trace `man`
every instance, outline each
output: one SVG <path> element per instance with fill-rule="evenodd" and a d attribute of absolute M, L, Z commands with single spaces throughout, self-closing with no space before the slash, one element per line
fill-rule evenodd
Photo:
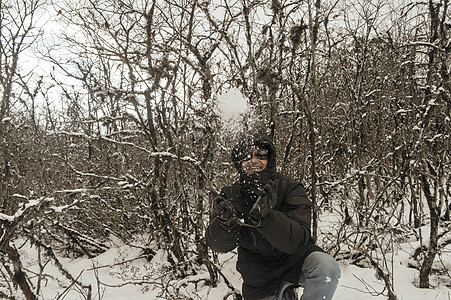
<path fill-rule="evenodd" d="M 231 154 L 232 161 L 240 176 L 239 180 L 231 185 L 223 188 L 220 195 L 215 199 L 211 221 L 206 231 L 206 243 L 214 250 L 225 253 L 238 247 L 237 270 L 241 273 L 243 280 L 242 293 L 245 300 L 263 299 L 268 300 L 297 299 L 296 290 L 300 285 L 304 286 L 302 300 L 330 300 L 335 292 L 340 274 L 339 266 L 333 257 L 327 254 L 315 244 L 311 236 L 311 204 L 301 183 L 289 177 L 276 172 L 276 152 L 272 142 L 265 134 L 244 135 Z"/>

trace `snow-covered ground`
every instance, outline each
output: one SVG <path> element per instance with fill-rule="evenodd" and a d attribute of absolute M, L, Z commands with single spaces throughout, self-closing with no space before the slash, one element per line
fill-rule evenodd
<path fill-rule="evenodd" d="M 171 270 L 163 251 L 157 252 L 150 261 L 142 257 L 142 250 L 138 247 L 123 244 L 115 240 L 110 250 L 93 259 L 81 258 L 72 259 L 66 258 L 60 258 L 60 263 L 75 277 L 86 286 L 91 284 L 92 290 L 91 299 L 119 300 L 126 299 L 215 299 L 233 299 L 232 297 L 224 298 L 231 291 L 222 279 L 218 287 L 212 288 L 205 283 L 209 278 L 208 272 L 202 269 L 198 270 L 196 275 L 189 276 L 179 280 L 168 280 Z M 400 300 L 451 300 L 451 289 L 447 287 L 445 282 L 436 281 L 433 276 L 431 283 L 437 286 L 433 289 L 418 289 L 413 283 L 418 282 L 418 271 L 407 266 L 413 244 L 409 242 L 404 244 L 394 255 L 394 274 L 395 292 Z M 352 265 L 344 261 L 340 261 L 342 276 L 334 300 L 348 300 L 387 299 L 385 295 L 380 294 L 384 289 L 383 283 L 376 279 L 374 270 L 367 268 L 363 268 Z M 44 269 L 44 273 L 48 275 L 42 280 L 40 296 L 44 299 L 87 299 L 87 290 L 71 284 L 57 269 L 53 263 L 49 262 Z M 241 289 L 240 275 L 235 271 L 236 253 L 219 255 L 219 264 L 224 274 L 237 291 Z M 38 255 L 35 249 L 26 244 L 20 250 L 22 258 L 28 271 L 39 273 Z M 442 262 L 451 270 L 451 250 L 442 256 Z M 1 289 L 8 288 L 2 283 Z M 37 274 L 32 281 L 37 282 Z M 24 299 L 18 294 L 16 299 Z"/>

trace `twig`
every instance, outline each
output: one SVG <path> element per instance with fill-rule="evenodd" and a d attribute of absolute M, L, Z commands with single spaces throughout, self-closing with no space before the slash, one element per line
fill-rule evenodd
<path fill-rule="evenodd" d="M 362 278 L 358 278 L 354 273 L 353 276 L 363 284 L 370 295 L 375 296 L 383 295 L 383 293 L 386 288 L 384 287 L 383 291 L 381 292 L 379 292 L 369 284 L 363 279 Z M 370 287 L 373 290 L 372 292 L 370 289 Z"/>
<path fill-rule="evenodd" d="M 147 256 L 148 255 L 144 254 L 143 255 L 123 261 L 117 263 L 104 265 L 90 268 L 88 269 L 86 269 L 86 271 L 90 271 L 97 270 L 104 268 L 112 268 L 115 266 L 121 265 L 126 263 L 134 261 L 142 258 L 146 258 Z"/>
<path fill-rule="evenodd" d="M 58 297 L 57 300 L 61 299 L 65 299 L 60 297 L 64 296 L 65 297 L 64 295 L 68 292 L 71 287 L 76 283 L 78 279 L 82 274 L 84 271 L 83 269 L 79 274 L 66 288 Z"/>

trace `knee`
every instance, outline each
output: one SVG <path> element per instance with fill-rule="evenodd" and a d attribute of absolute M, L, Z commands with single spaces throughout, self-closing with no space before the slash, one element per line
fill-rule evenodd
<path fill-rule="evenodd" d="M 320 252 L 314 252 L 308 256 L 304 262 L 303 271 L 310 275 L 308 277 L 317 276 L 321 276 L 326 278 L 326 280 L 333 281 L 337 281 L 341 277 L 341 273 L 339 265 L 335 259 L 330 255 L 326 253 Z"/>
<path fill-rule="evenodd" d="M 328 257 L 328 259 L 325 264 L 326 267 L 325 268 L 329 274 L 333 276 L 338 279 L 339 278 L 341 277 L 341 273 L 339 265 L 335 258 L 329 255 L 327 255 Z"/>

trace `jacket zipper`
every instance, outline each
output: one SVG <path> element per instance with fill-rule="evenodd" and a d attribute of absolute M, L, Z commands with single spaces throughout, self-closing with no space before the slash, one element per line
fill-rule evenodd
<path fill-rule="evenodd" d="M 252 227 L 251 232 L 251 234 L 253 239 L 253 243 L 254 247 L 258 246 L 256 244 L 256 238 L 254 233 L 254 229 Z"/>

